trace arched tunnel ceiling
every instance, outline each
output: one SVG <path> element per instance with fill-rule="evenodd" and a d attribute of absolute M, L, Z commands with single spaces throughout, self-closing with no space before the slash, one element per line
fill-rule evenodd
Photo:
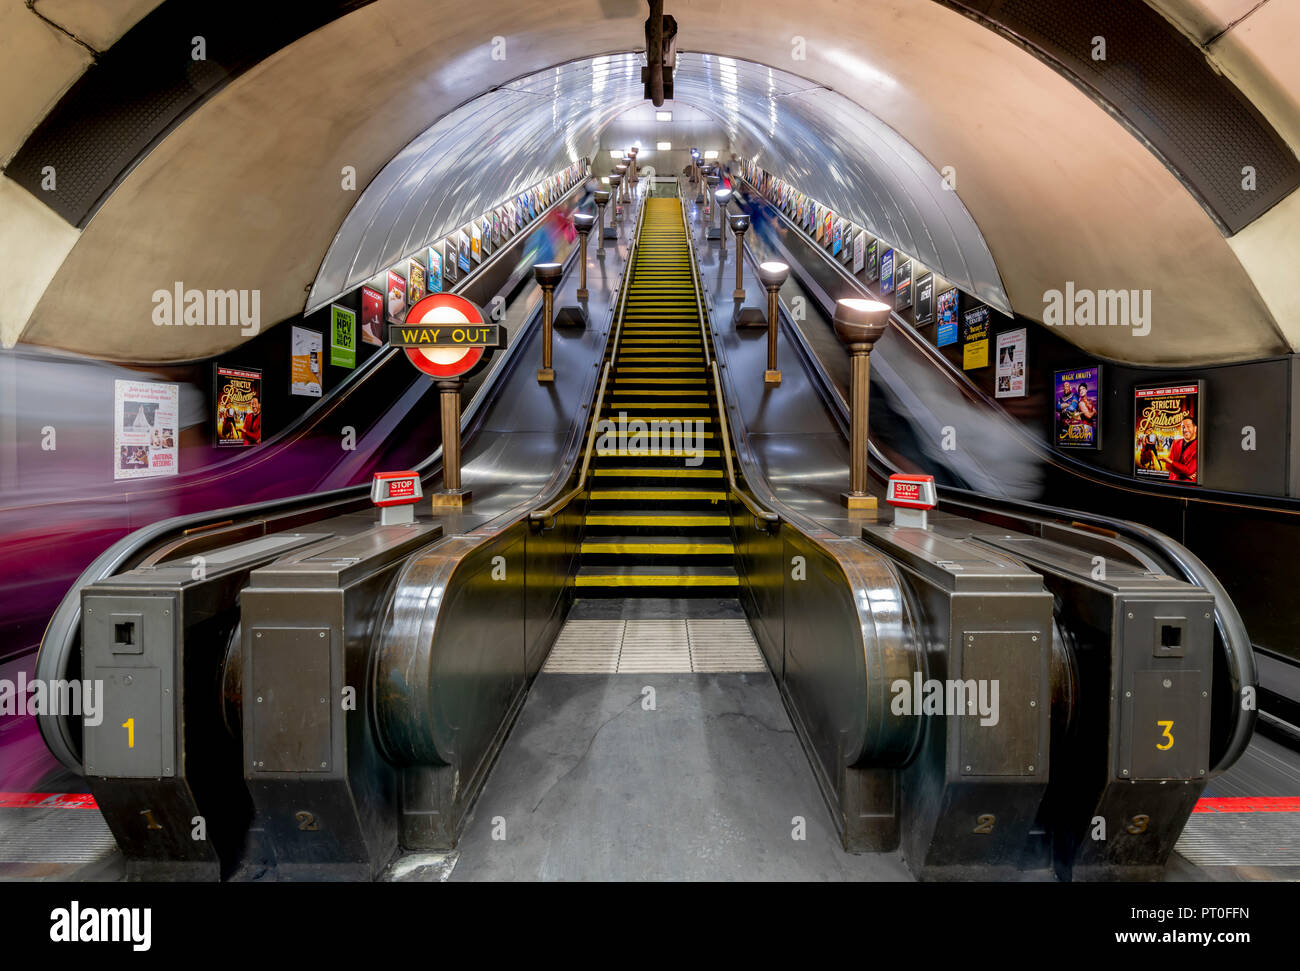
<path fill-rule="evenodd" d="M 0 287 L 23 295 L 0 309 L 3 336 L 132 362 L 195 359 L 219 352 L 240 339 L 219 329 L 155 328 L 150 322 L 152 292 L 180 280 L 188 287 L 260 289 L 264 323 L 299 313 L 326 251 L 358 197 L 340 189 L 340 170 L 350 164 L 364 187 L 408 144 L 443 116 L 486 92 L 554 65 L 640 46 L 645 6 L 634 0 L 558 0 L 545 4 L 479 0 L 470 8 L 416 0 L 376 0 L 288 45 L 236 79 L 187 117 L 127 175 L 79 235 L 0 180 Z M 882 0 L 868 4 L 807 0 L 798 5 L 756 0 L 738 11 L 711 0 L 673 2 L 681 46 L 783 68 L 859 105 L 905 138 L 935 168 L 954 167 L 960 194 L 988 244 L 1014 309 L 1041 318 L 1044 293 L 1072 281 L 1078 288 L 1154 290 L 1155 321 L 1145 341 L 1113 328 L 1074 328 L 1063 333 L 1087 350 L 1121 360 L 1167 364 L 1251 358 L 1300 346 L 1300 294 L 1291 277 L 1300 253 L 1300 206 L 1294 194 L 1235 237 L 1225 240 L 1173 174 L 1104 109 L 1035 57 L 947 6 L 928 0 Z M 1295 147 L 1296 88 L 1285 45 L 1247 36 L 1239 26 L 1207 45 L 1217 52 L 1229 41 L 1243 51 L 1234 78 Z M 40 46 L 28 42 L 0 68 L 7 89 L 22 92 Z M 1273 0 L 1245 21 L 1288 26 L 1286 7 Z M 30 106 L 32 123 L 57 91 L 52 84 Z M 508 55 L 494 61 L 493 37 L 505 38 Z M 792 58 L 797 36 L 807 59 Z"/>
<path fill-rule="evenodd" d="M 509 83 L 452 112 L 402 150 L 367 187 L 331 245 L 310 294 L 307 309 L 313 310 L 436 240 L 550 172 L 589 152 L 607 121 L 644 100 L 641 55 L 630 53 L 571 62 Z M 674 99 L 712 115 L 726 126 L 734 150 L 793 180 L 807 194 L 867 228 L 959 286 L 1006 313 L 1011 309 L 991 254 L 958 193 L 945 190 L 942 176 L 903 138 L 849 99 L 783 71 L 731 58 L 688 52 L 679 56 L 674 77 Z"/>

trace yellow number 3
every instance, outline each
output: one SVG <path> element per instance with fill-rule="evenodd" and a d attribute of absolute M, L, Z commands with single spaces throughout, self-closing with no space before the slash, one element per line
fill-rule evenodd
<path fill-rule="evenodd" d="M 1163 729 L 1162 738 L 1167 739 L 1167 743 L 1157 744 L 1157 749 L 1162 750 L 1167 750 L 1172 748 L 1174 744 L 1174 739 L 1172 732 L 1173 720 L 1167 721 L 1158 721 L 1157 725 Z"/>

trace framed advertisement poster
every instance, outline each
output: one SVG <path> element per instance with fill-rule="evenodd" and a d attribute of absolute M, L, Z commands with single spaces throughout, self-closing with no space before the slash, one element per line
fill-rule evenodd
<path fill-rule="evenodd" d="M 895 310 L 901 310 L 910 307 L 912 302 L 912 263 L 911 259 L 901 258 L 895 270 Z"/>
<path fill-rule="evenodd" d="M 481 263 L 483 258 L 483 237 L 480 225 L 476 223 L 470 225 L 471 249 L 471 254 L 475 263 Z"/>
<path fill-rule="evenodd" d="M 114 380 L 114 423 L 113 464 L 115 480 L 178 475 L 179 469 L 178 450 L 179 384 L 152 381 Z"/>
<path fill-rule="evenodd" d="M 442 264 L 442 257 L 437 247 L 429 246 L 426 254 L 428 273 L 427 287 L 429 293 L 435 293 L 442 292 L 443 287 Z"/>
<path fill-rule="evenodd" d="M 1027 347 L 1027 328 L 997 334 L 996 343 L 995 394 L 997 398 L 1025 397 L 1026 393 Z"/>
<path fill-rule="evenodd" d="M 454 283 L 458 278 L 458 244 L 455 236 L 451 236 L 443 242 L 443 256 L 442 269 L 445 289 L 449 283 Z"/>
<path fill-rule="evenodd" d="M 320 332 L 294 326 L 291 331 L 290 380 L 290 395 L 302 396 L 321 397 L 323 392 L 322 375 L 322 360 L 323 338 Z"/>
<path fill-rule="evenodd" d="M 426 269 L 417 259 L 410 259 L 408 266 L 408 278 L 407 299 L 408 305 L 412 306 L 426 294 L 425 280 L 426 276 Z"/>
<path fill-rule="evenodd" d="M 881 295 L 887 295 L 893 292 L 894 286 L 894 268 L 895 252 L 892 248 L 885 250 L 880 259 L 879 279 L 880 283 L 879 288 Z"/>
<path fill-rule="evenodd" d="M 1096 449 L 1100 447 L 1101 366 L 1054 372 L 1053 396 L 1054 408 L 1054 444 L 1059 448 L 1079 448 Z"/>
<path fill-rule="evenodd" d="M 865 258 L 865 268 L 864 279 L 869 283 L 877 281 L 879 277 L 879 241 L 873 237 L 866 243 Z"/>
<path fill-rule="evenodd" d="M 384 318 L 384 294 L 371 286 L 362 286 L 361 291 L 361 337 L 364 342 L 374 345 L 382 345 L 385 339 Z"/>
<path fill-rule="evenodd" d="M 492 250 L 491 240 L 492 228 L 490 217 L 485 215 L 480 221 L 479 225 L 481 242 L 479 258 L 481 262 L 482 257 L 489 254 Z"/>
<path fill-rule="evenodd" d="M 859 231 L 854 238 L 853 251 L 854 249 L 853 258 L 852 271 L 856 274 L 861 273 L 865 267 L 866 259 L 866 233 L 863 231 Z"/>
<path fill-rule="evenodd" d="M 356 365 L 356 314 L 351 310 L 337 304 L 332 304 L 330 309 L 331 315 L 331 346 L 330 364 L 353 369 Z"/>
<path fill-rule="evenodd" d="M 1199 455 L 1201 444 L 1199 428 L 1202 423 L 1204 382 L 1199 380 L 1152 385 L 1138 385 L 1134 389 L 1134 475 L 1140 479 L 1152 479 L 1194 485 L 1202 484 L 1204 467 Z"/>
<path fill-rule="evenodd" d="M 963 370 L 978 369 L 989 365 L 989 347 L 990 309 L 985 305 L 981 305 L 965 312 L 962 317 L 963 345 Z"/>
<path fill-rule="evenodd" d="M 934 310 L 934 278 L 932 273 L 927 273 L 917 279 L 915 286 L 914 313 L 914 325 L 920 325 L 927 324 L 933 320 Z"/>
<path fill-rule="evenodd" d="M 831 248 L 833 256 L 839 256 L 843 248 L 844 226 L 843 220 L 838 220 L 834 225 Z"/>
<path fill-rule="evenodd" d="M 938 325 L 936 333 L 936 345 L 940 347 L 951 345 L 957 343 L 958 337 L 958 324 L 959 290 L 954 287 L 938 295 L 936 303 L 937 307 L 936 316 Z"/>
<path fill-rule="evenodd" d="M 397 272 L 390 270 L 387 274 L 387 313 L 389 318 L 394 321 L 401 322 L 407 306 L 406 295 L 406 280 Z"/>
<path fill-rule="evenodd" d="M 216 433 L 216 445 L 223 447 L 245 447 L 261 444 L 261 392 L 262 370 L 226 367 L 214 364 L 215 371 L 214 390 Z"/>
<path fill-rule="evenodd" d="M 457 264 L 461 274 L 468 274 L 472 267 L 470 234 L 463 229 L 457 234 L 458 248 Z"/>
<path fill-rule="evenodd" d="M 834 225 L 835 218 L 833 212 L 827 209 L 822 216 L 822 225 L 818 235 L 818 240 L 825 246 L 829 248 L 833 245 Z"/>

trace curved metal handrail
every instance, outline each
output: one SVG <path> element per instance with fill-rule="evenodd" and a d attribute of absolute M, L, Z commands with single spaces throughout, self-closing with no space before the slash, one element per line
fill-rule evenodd
<path fill-rule="evenodd" d="M 716 360 L 711 365 L 715 388 L 715 393 L 721 428 L 720 434 L 723 445 L 727 475 L 730 488 L 755 518 L 771 526 L 777 525 L 782 521 L 778 513 L 763 508 L 740 487 L 736 478 L 730 442 L 730 430 L 727 422 L 725 406 L 721 394 L 721 384 L 717 369 Z"/>
<path fill-rule="evenodd" d="M 591 418 L 587 444 L 577 483 L 573 488 L 546 507 L 532 511 L 529 517 L 533 524 L 543 524 L 557 515 L 568 503 L 581 494 L 585 487 L 596 434 L 600 423 L 599 415 L 603 407 L 603 402 L 611 363 L 607 361 L 603 366 L 600 384 Z"/>
<path fill-rule="evenodd" d="M 704 288 L 699 273 L 694 244 L 685 215 L 685 199 L 682 203 L 685 234 L 688 244 L 693 281 L 697 296 L 697 313 L 706 366 L 712 374 L 727 476 L 731 490 L 753 516 L 769 527 L 777 526 L 782 520 L 778 514 L 761 506 L 740 486 L 736 476 L 730 441 L 730 428 L 726 418 L 726 407 L 722 397 L 721 384 L 716 363 L 710 351 L 710 335 L 704 305 Z"/>

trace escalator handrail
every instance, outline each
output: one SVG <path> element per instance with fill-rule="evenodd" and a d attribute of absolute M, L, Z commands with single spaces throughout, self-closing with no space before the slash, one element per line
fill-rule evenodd
<path fill-rule="evenodd" d="M 705 311 L 705 291 L 700 277 L 693 239 L 685 213 L 685 200 L 682 198 L 682 217 L 688 248 L 693 281 L 697 298 L 697 314 L 706 365 L 712 374 L 728 483 L 732 492 L 755 518 L 770 528 L 780 525 L 781 519 L 779 514 L 762 506 L 741 487 L 736 476 L 730 437 L 730 428 L 726 415 L 726 407 L 722 395 L 722 386 L 716 362 L 710 351 L 710 334 Z"/>
<path fill-rule="evenodd" d="M 720 434 L 723 445 L 728 481 L 731 490 L 754 517 L 771 527 L 779 525 L 781 521 L 780 515 L 759 505 L 738 483 L 735 473 L 730 441 L 730 429 L 726 416 L 726 410 L 721 391 L 721 383 L 716 360 L 710 366 L 714 381 L 717 406 L 721 428 Z"/>
<path fill-rule="evenodd" d="M 587 443 L 578 480 L 574 487 L 546 506 L 532 511 L 529 516 L 531 523 L 540 525 L 553 518 L 584 490 L 600 421 L 611 361 L 607 360 L 603 366 L 597 396 L 589 418 L 590 422 Z M 641 230 L 644 222 L 645 209 L 642 205 L 632 241 L 629 247 L 619 296 L 615 328 L 612 340 L 609 345 L 616 355 L 619 347 L 636 253 L 639 246 Z"/>

